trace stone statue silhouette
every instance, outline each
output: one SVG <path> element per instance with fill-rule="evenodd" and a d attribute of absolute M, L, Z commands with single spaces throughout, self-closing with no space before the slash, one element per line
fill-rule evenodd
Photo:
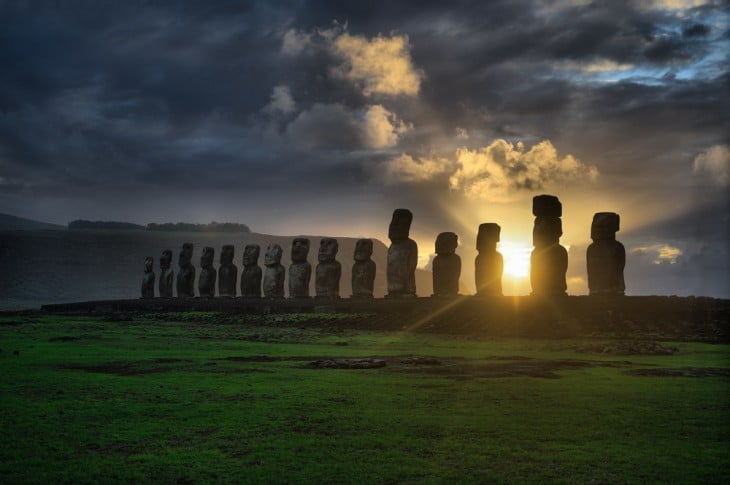
<path fill-rule="evenodd" d="M 477 294 L 479 296 L 502 296 L 503 257 L 496 249 L 497 243 L 499 242 L 501 229 L 499 225 L 495 223 L 484 223 L 479 226 L 476 245 L 477 246 L 478 254 L 475 259 L 475 279 Z"/>
<path fill-rule="evenodd" d="M 260 252 L 260 246 L 255 244 L 245 245 L 243 257 L 243 268 L 240 283 L 242 296 L 250 298 L 261 298 L 262 270 L 258 263 Z"/>
<path fill-rule="evenodd" d="M 144 269 L 144 274 L 141 286 L 141 298 L 154 298 L 155 274 L 153 271 L 153 259 L 150 255 L 145 258 Z"/>
<path fill-rule="evenodd" d="M 411 211 L 404 209 L 396 209 L 393 214 L 388 233 L 391 244 L 388 250 L 387 263 L 387 274 L 388 297 L 416 297 L 415 271 L 417 266 L 418 256 L 417 243 L 408 237 L 413 217 Z"/>
<path fill-rule="evenodd" d="M 177 277 L 177 294 L 178 298 L 191 298 L 195 296 L 194 288 L 196 271 L 191 262 L 193 254 L 194 247 L 192 243 L 184 243 L 181 251 L 179 255 L 179 271 Z"/>
<path fill-rule="evenodd" d="M 263 277 L 263 287 L 264 297 L 269 298 L 284 298 L 284 291 L 285 268 L 280 264 L 283 252 L 282 248 L 277 244 L 270 244 L 267 248 L 265 255 L 264 262 L 266 268 Z"/>
<path fill-rule="evenodd" d="M 162 251 L 160 259 L 160 277 L 158 285 L 159 295 L 162 298 L 173 298 L 173 271 L 171 267 L 172 259 L 172 251 L 168 249 Z"/>
<path fill-rule="evenodd" d="M 321 239 L 318 255 L 318 264 L 316 268 L 315 284 L 316 294 L 317 298 L 339 298 L 339 286 L 341 275 L 341 263 L 335 260 L 339 248 L 337 240 L 332 238 Z"/>
<path fill-rule="evenodd" d="M 562 206 L 557 197 L 548 195 L 541 195 L 533 198 L 533 213 L 536 217 L 533 230 L 533 241 L 534 249 L 531 255 L 531 264 L 530 277 L 533 295 L 552 296 L 565 295 L 567 290 L 566 277 L 568 262 L 567 250 L 559 244 L 559 239 L 562 234 Z"/>
<path fill-rule="evenodd" d="M 215 289 L 217 272 L 213 266 L 214 258 L 214 249 L 211 247 L 204 247 L 202 253 L 200 262 L 201 266 L 201 271 L 198 284 L 199 294 L 202 297 L 215 297 Z"/>
<path fill-rule="evenodd" d="M 289 298 L 306 298 L 310 296 L 309 289 L 312 269 L 310 264 L 307 260 L 310 244 L 310 240 L 305 238 L 296 238 L 292 241 L 291 258 L 292 262 L 289 268 Z"/>
<path fill-rule="evenodd" d="M 221 249 L 220 260 L 219 259 L 220 265 L 218 272 L 218 294 L 222 297 L 236 297 L 236 285 L 238 278 L 238 268 L 233 262 L 235 254 L 235 249 L 233 245 L 223 245 Z"/>
<path fill-rule="evenodd" d="M 616 240 L 616 233 L 619 229 L 620 219 L 619 214 L 608 212 L 599 212 L 594 215 L 591 228 L 591 237 L 594 242 L 587 247 L 587 263 L 588 283 L 590 295 L 624 295 L 625 290 L 624 271 L 626 257 L 624 246 Z"/>
<path fill-rule="evenodd" d="M 352 268 L 352 297 L 357 298 L 373 298 L 374 281 L 376 272 L 376 264 L 371 258 L 373 251 L 373 242 L 369 239 L 359 239 L 356 243 L 354 254 L 354 258 L 355 262 Z"/>
<path fill-rule="evenodd" d="M 461 258 L 454 253 L 458 245 L 458 235 L 452 232 L 443 232 L 438 235 L 435 242 L 435 250 L 437 254 L 432 263 L 433 291 L 434 296 L 454 296 L 458 294 L 461 269 Z"/>

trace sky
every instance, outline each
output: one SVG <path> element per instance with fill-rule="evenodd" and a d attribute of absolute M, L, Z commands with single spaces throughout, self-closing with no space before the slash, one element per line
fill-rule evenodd
<path fill-rule="evenodd" d="M 415 214 L 411 234 L 418 244 L 420 266 L 429 268 L 437 233 L 451 230 L 459 235 L 465 283 L 472 286 L 476 231 L 482 221 L 502 225 L 501 249 L 510 264 L 506 292 L 529 293 L 525 272 L 531 246 L 531 197 L 545 193 L 559 196 L 563 204 L 563 244 L 569 251 L 568 292 L 586 294 L 585 255 L 593 212 L 619 212 L 622 230 L 616 236 L 627 248 L 627 293 L 730 296 L 729 212 L 730 164 L 730 2 L 717 0 L 590 1 L 584 0 L 427 1 L 373 2 L 351 1 L 67 1 L 0 1 L 0 212 L 61 224 L 77 219 L 153 222 L 242 222 L 261 234 L 372 237 L 387 242 L 387 229 L 393 209 L 407 207 Z"/>

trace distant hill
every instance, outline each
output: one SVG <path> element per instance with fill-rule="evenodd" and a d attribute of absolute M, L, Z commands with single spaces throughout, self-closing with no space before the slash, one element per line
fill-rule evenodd
<path fill-rule="evenodd" d="M 75 220 L 68 223 L 68 229 L 71 230 L 146 230 L 145 226 L 126 222 L 110 221 L 99 221 Z"/>
<path fill-rule="evenodd" d="M 152 231 L 164 231 L 187 232 L 218 232 L 249 233 L 250 229 L 247 225 L 238 223 L 229 223 L 231 222 L 219 223 L 214 221 L 208 224 L 176 223 L 148 223 L 146 229 Z"/>
<path fill-rule="evenodd" d="M 25 230 L 65 230 L 64 226 L 27 219 L 7 214 L 0 213 L 0 230 L 6 231 Z"/>

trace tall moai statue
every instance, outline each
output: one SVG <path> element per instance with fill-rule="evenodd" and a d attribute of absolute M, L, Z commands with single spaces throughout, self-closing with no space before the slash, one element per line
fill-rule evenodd
<path fill-rule="evenodd" d="M 318 264 L 316 268 L 315 281 L 316 296 L 319 298 L 339 298 L 339 285 L 341 277 L 341 263 L 336 260 L 336 256 L 339 248 L 337 240 L 333 238 L 323 238 L 320 243 L 320 247 L 318 253 Z"/>
<path fill-rule="evenodd" d="M 201 272 L 199 277 L 198 288 L 200 297 L 215 297 L 216 278 L 217 274 L 216 270 L 213 266 L 214 258 L 214 249 L 211 247 L 204 247 L 200 258 Z"/>
<path fill-rule="evenodd" d="M 373 251 L 373 242 L 369 239 L 359 239 L 356 243 L 354 254 L 354 258 L 355 262 L 352 268 L 352 298 L 373 298 L 374 281 L 376 272 L 376 264 L 371 258 Z"/>
<path fill-rule="evenodd" d="M 535 248 L 531 255 L 531 262 L 530 277 L 532 289 L 532 294 L 537 295 L 554 296 L 565 295 L 567 290 L 566 277 L 568 262 L 567 250 L 559 244 L 559 239 L 562 234 L 562 205 L 557 197 L 549 195 L 540 195 L 533 198 L 533 213 L 536 217 L 533 230 L 533 244 Z"/>
<path fill-rule="evenodd" d="M 261 298 L 262 268 L 258 265 L 258 261 L 260 254 L 260 246 L 255 244 L 245 245 L 243 256 L 243 268 L 240 282 L 241 296 L 249 298 Z"/>
<path fill-rule="evenodd" d="M 594 215 L 591 227 L 591 237 L 594 242 L 587 247 L 587 261 L 588 283 L 590 295 L 624 295 L 625 290 L 624 271 L 626 255 L 624 246 L 616 240 L 616 233 L 619 229 L 620 219 L 618 214 L 610 212 L 599 212 Z"/>
<path fill-rule="evenodd" d="M 503 257 L 496 249 L 498 243 L 500 239 L 501 227 L 495 223 L 484 223 L 479 226 L 476 243 L 478 254 L 475 259 L 475 280 L 477 296 L 502 296 Z"/>
<path fill-rule="evenodd" d="M 191 298 L 195 296 L 195 292 L 194 290 L 196 270 L 192 263 L 192 259 L 194 248 L 193 243 L 184 243 L 181 251 L 179 255 L 179 269 L 176 282 L 178 298 Z"/>
<path fill-rule="evenodd" d="M 155 274 L 153 270 L 153 258 L 150 256 L 146 256 L 144 264 L 144 274 L 141 285 L 141 298 L 147 299 L 148 298 L 154 298 L 154 294 Z"/>
<path fill-rule="evenodd" d="M 454 253 L 458 245 L 458 235 L 452 232 L 443 232 L 438 235 L 435 242 L 435 250 L 437 254 L 432 263 L 433 291 L 434 296 L 454 296 L 458 294 L 461 269 L 461 258 Z"/>
<path fill-rule="evenodd" d="M 415 273 L 418 259 L 418 250 L 416 242 L 409 238 L 409 232 L 413 217 L 411 211 L 404 209 L 396 209 L 390 223 L 388 236 L 391 241 L 387 257 L 387 275 L 388 297 L 416 297 Z"/>
<path fill-rule="evenodd" d="M 238 267 L 233 263 L 235 250 L 233 245 L 223 245 L 221 249 L 220 260 L 220 266 L 218 272 L 218 294 L 222 297 L 236 297 L 236 285 L 238 278 Z"/>
<path fill-rule="evenodd" d="M 269 298 L 284 298 L 284 291 L 285 269 L 281 264 L 281 260 L 283 252 L 282 248 L 277 244 L 270 244 L 267 248 L 264 259 L 264 263 L 266 267 L 263 277 L 263 289 L 264 297 Z"/>
<path fill-rule="evenodd" d="M 289 298 L 308 298 L 310 295 L 309 288 L 312 270 L 311 265 L 307 260 L 310 247 L 310 240 L 305 238 L 296 238 L 292 241 L 291 258 L 292 263 L 289 268 Z"/>
<path fill-rule="evenodd" d="M 158 285 L 159 295 L 162 298 L 173 298 L 173 271 L 171 266 L 172 264 L 172 251 L 168 249 L 162 251 L 160 259 L 160 277 Z"/>

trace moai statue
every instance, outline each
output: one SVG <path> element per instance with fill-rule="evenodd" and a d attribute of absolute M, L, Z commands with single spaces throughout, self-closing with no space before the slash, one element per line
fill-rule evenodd
<path fill-rule="evenodd" d="M 475 259 L 475 279 L 477 294 L 479 296 L 502 296 L 503 257 L 496 249 L 497 243 L 499 242 L 501 229 L 499 225 L 495 223 L 484 223 L 479 226 L 476 244 L 478 253 Z"/>
<path fill-rule="evenodd" d="M 415 274 L 418 258 L 418 250 L 416 242 L 408 237 L 413 215 L 408 209 L 396 209 L 393 214 L 392 220 L 390 224 L 388 236 L 391 241 L 387 258 L 387 275 L 388 297 L 416 297 Z"/>
<path fill-rule="evenodd" d="M 261 298 L 262 270 L 258 263 L 260 252 L 260 246 L 255 244 L 245 245 L 243 257 L 243 268 L 240 281 L 241 295 L 248 298 Z"/>
<path fill-rule="evenodd" d="M 452 232 L 443 232 L 438 235 L 435 242 L 435 250 L 437 254 L 432 263 L 433 291 L 434 296 L 454 296 L 458 294 L 461 269 L 461 258 L 454 253 L 458 245 L 458 235 Z"/>
<path fill-rule="evenodd" d="M 566 294 L 567 287 L 566 280 L 566 275 L 568 263 L 568 257 L 566 249 L 559 244 L 559 239 L 562 234 L 562 223 L 560 218 L 562 214 L 562 206 L 557 197 L 546 195 L 541 195 L 533 198 L 533 213 L 536 217 L 533 230 L 533 244 L 535 248 L 531 255 L 531 262 L 530 277 L 533 295 L 557 296 Z"/>
<path fill-rule="evenodd" d="M 178 298 L 191 298 L 195 296 L 194 288 L 196 271 L 191 262 L 193 254 L 194 247 L 192 243 L 184 243 L 181 251 L 179 255 L 179 271 L 177 277 L 177 294 Z"/>
<path fill-rule="evenodd" d="M 339 286 L 341 275 L 341 263 L 335 260 L 338 250 L 338 243 L 336 239 L 332 238 L 322 238 L 318 254 L 318 264 L 316 268 L 315 284 L 316 294 L 317 298 L 339 298 Z"/>
<path fill-rule="evenodd" d="M 277 244 L 270 244 L 267 248 L 265 255 L 264 263 L 266 267 L 263 278 L 263 289 L 264 297 L 269 298 L 284 298 L 284 289 L 285 269 L 281 264 L 281 260 L 283 252 L 282 248 Z"/>
<path fill-rule="evenodd" d="M 220 262 L 220 266 L 218 272 L 218 292 L 220 297 L 236 297 L 236 287 L 238 271 L 237 265 L 233 264 L 235 250 L 233 245 L 225 245 L 221 247 Z"/>
<path fill-rule="evenodd" d="M 145 299 L 150 298 L 154 298 L 154 292 L 155 274 L 153 271 L 153 259 L 150 255 L 145 258 L 144 270 L 144 274 L 141 286 L 141 298 Z"/>
<path fill-rule="evenodd" d="M 213 266 L 214 258 L 214 249 L 211 247 L 204 247 L 203 250 L 200 261 L 201 271 L 198 284 L 199 294 L 202 297 L 215 297 L 216 270 Z"/>
<path fill-rule="evenodd" d="M 292 243 L 291 256 L 292 263 L 289 268 L 289 298 L 306 298 L 310 297 L 309 288 L 311 277 L 311 265 L 307 260 L 310 244 L 310 240 L 305 238 L 295 238 Z"/>
<path fill-rule="evenodd" d="M 599 212 L 594 215 L 591 228 L 591 237 L 594 242 L 587 247 L 587 261 L 588 283 L 590 295 L 624 295 L 625 285 L 623 273 L 625 265 L 625 248 L 620 242 L 616 241 L 616 233 L 619 229 L 620 219 L 619 214 L 608 212 Z"/>
<path fill-rule="evenodd" d="M 354 254 L 354 258 L 355 262 L 352 268 L 352 298 L 373 298 L 374 281 L 376 272 L 376 264 L 371 258 L 373 251 L 373 244 L 371 239 L 359 239 L 356 243 Z"/>
<path fill-rule="evenodd" d="M 159 295 L 162 298 L 173 298 L 173 271 L 171 267 L 172 257 L 172 251 L 168 249 L 162 251 L 160 259 L 160 277 L 158 285 Z"/>

